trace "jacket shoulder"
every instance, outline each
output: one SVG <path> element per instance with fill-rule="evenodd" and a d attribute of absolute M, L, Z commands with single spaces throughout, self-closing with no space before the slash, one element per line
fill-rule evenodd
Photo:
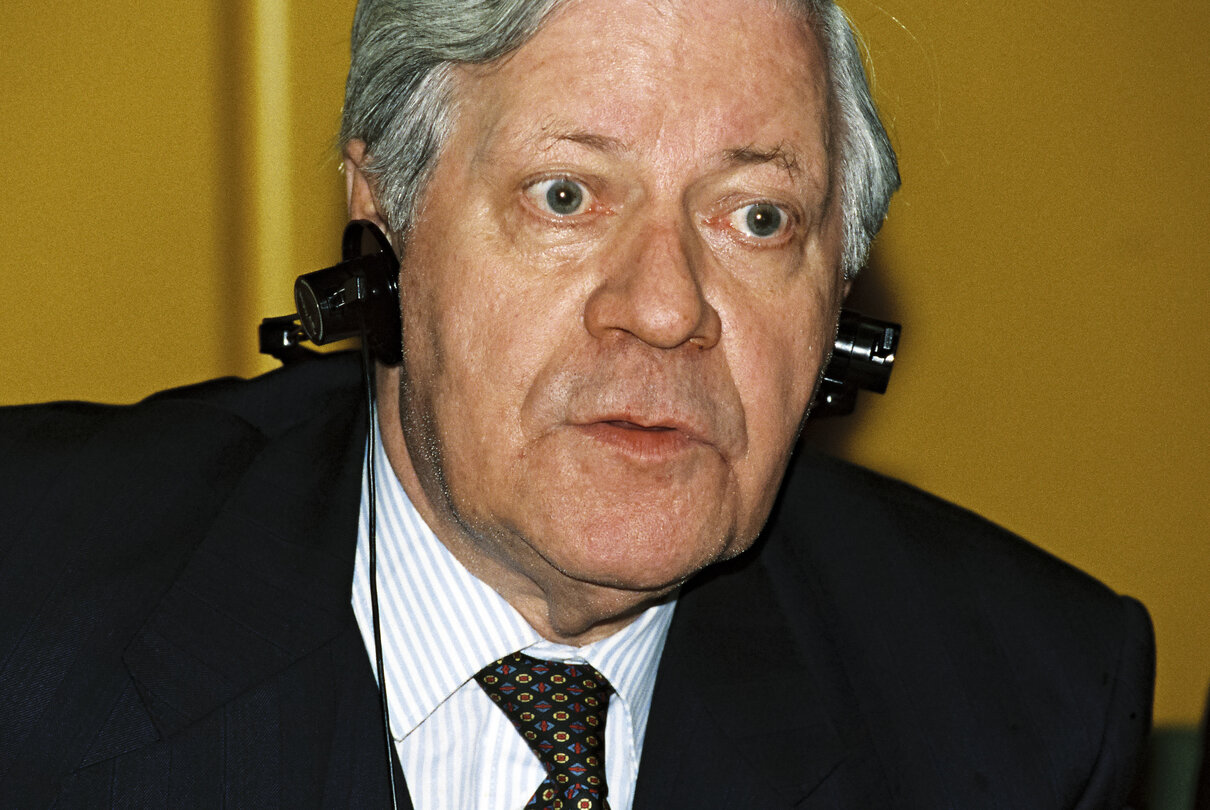
<path fill-rule="evenodd" d="M 819 623 L 831 639 L 839 664 L 857 692 L 867 719 L 895 767 L 908 767 L 920 754 L 912 748 L 920 738 L 931 740 L 930 762 L 947 762 L 953 774 L 976 784 L 1026 772 L 1048 775 L 1037 787 L 1051 796 L 1043 806 L 1076 806 L 1080 795 L 1110 797 L 1106 806 L 1124 801 L 1149 721 L 1155 662 L 1151 624 L 1143 607 L 1040 548 L 985 519 L 906 484 L 831 458 L 808 454 L 796 460 L 769 525 L 760 558 L 788 614 Z M 919 778 L 905 771 L 890 776 L 904 785 Z"/>
<path fill-rule="evenodd" d="M 195 683 L 227 685 L 238 668 L 207 670 L 207 664 L 228 659 L 196 657 L 212 640 L 219 651 L 236 645 L 234 628 L 253 633 L 233 617 L 254 615 L 227 610 L 233 598 L 273 580 L 256 566 L 278 547 L 292 564 L 310 557 L 285 542 L 255 548 L 248 538 L 273 537 L 278 523 L 256 521 L 285 515 L 343 543 L 347 538 L 294 507 L 315 478 L 335 487 L 330 470 L 362 451 L 349 427 L 361 396 L 357 364 L 337 358 L 280 370 L 253 380 L 220 380 L 161 393 L 131 406 L 111 406 L 74 402 L 0 409 L 0 610 L 0 708 L 0 741 L 0 793 L 37 781 L 45 790 L 87 757 L 109 755 L 149 743 L 165 728 L 152 721 L 211 693 L 192 687 L 173 692 L 184 680 L 165 681 L 147 662 L 176 657 L 199 671 Z M 229 581 L 217 550 L 246 552 L 243 591 Z M 324 511 L 334 523 L 348 524 L 353 505 Z M 211 571 L 224 572 L 215 588 L 205 575 Z M 151 673 L 139 681 L 131 660 Z M 350 475 L 345 489 L 355 492 L 360 479 Z M 239 661 L 254 660 L 245 641 Z M 264 569 L 293 572 L 288 564 Z"/>
<path fill-rule="evenodd" d="M 250 449 L 329 408 L 348 407 L 361 396 L 357 356 L 343 353 L 279 369 L 251 380 L 224 378 L 160 392 L 132 405 L 107 405 L 84 402 L 58 402 L 0 408 L 0 500 L 15 510 L 6 512 L 10 516 L 33 507 L 30 496 L 45 493 L 48 499 L 71 504 L 76 486 L 87 489 L 110 482 L 116 485 L 126 480 L 125 470 L 143 470 L 147 476 L 169 475 L 172 465 L 216 466 L 217 472 L 245 457 Z"/>
<path fill-rule="evenodd" d="M 338 352 L 321 355 L 282 367 L 252 379 L 228 377 L 159 392 L 144 400 L 140 406 L 157 406 L 165 403 L 184 402 L 207 406 L 242 419 L 259 431 L 271 436 L 284 432 L 298 423 L 332 407 L 349 407 L 351 401 L 363 397 L 360 358 L 355 352 Z"/>
<path fill-rule="evenodd" d="M 820 553 L 830 559 L 858 555 L 871 568 L 878 569 L 877 561 L 907 565 L 898 572 L 905 576 L 919 568 L 934 572 L 933 580 L 957 585 L 964 580 L 992 590 L 988 598 L 1038 589 L 1040 598 L 1051 607 L 1079 605 L 1116 614 L 1119 597 L 1102 583 L 1054 555 L 977 514 L 906 483 L 834 458 L 808 453 L 797 460 L 787 477 L 773 521 L 789 553 L 807 562 Z"/>
<path fill-rule="evenodd" d="M 120 406 L 67 402 L 0 408 L 0 514 L 6 516 L 0 529 L 0 573 L 20 579 L 24 564 L 55 571 L 77 552 L 118 561 L 172 554 L 191 534 L 174 529 L 213 512 L 250 463 L 270 441 L 316 414 L 348 412 L 361 396 L 356 359 L 340 356 L 282 369 L 251 380 L 224 379 L 158 393 L 138 403 Z"/>

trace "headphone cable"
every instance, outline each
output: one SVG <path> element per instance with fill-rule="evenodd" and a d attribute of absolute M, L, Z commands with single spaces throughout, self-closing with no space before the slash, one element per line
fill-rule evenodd
<path fill-rule="evenodd" d="M 375 664 L 380 696 L 380 704 L 390 786 L 392 810 L 399 809 L 394 769 L 394 749 L 390 726 L 390 715 L 384 661 L 377 582 L 378 575 L 376 539 L 376 391 L 364 320 L 362 324 L 361 357 L 366 396 L 367 414 L 366 472 L 368 484 L 368 513 L 367 517 L 368 543 L 368 558 L 372 624 L 375 649 Z"/>

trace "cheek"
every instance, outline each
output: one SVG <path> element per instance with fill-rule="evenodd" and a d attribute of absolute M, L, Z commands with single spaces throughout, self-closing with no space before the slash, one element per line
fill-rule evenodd
<path fill-rule="evenodd" d="M 728 359 L 743 406 L 748 427 L 749 451 L 740 468 L 741 486 L 754 494 L 766 489 L 776 489 L 774 483 L 783 471 L 830 345 L 839 300 L 832 290 L 815 285 L 798 295 L 783 297 L 784 303 L 774 304 L 768 301 L 755 304 L 745 313 L 736 313 Z"/>
<path fill-rule="evenodd" d="M 749 432 L 749 446 L 762 457 L 769 456 L 773 464 L 788 454 L 788 448 L 797 432 L 809 401 L 822 360 L 818 341 L 804 335 L 794 341 L 767 339 L 745 353 L 744 368 L 736 374 L 736 382 L 742 400 Z"/>
<path fill-rule="evenodd" d="M 500 276 L 489 273 L 468 277 L 462 294 L 451 296 L 442 308 L 443 312 L 437 332 L 442 360 L 442 394 L 450 399 L 449 406 L 467 410 L 491 410 L 494 418 L 515 422 L 534 381 L 558 355 L 570 328 L 578 324 L 578 309 L 558 290 L 521 282 L 503 286 L 498 283 Z"/>
<path fill-rule="evenodd" d="M 580 319 L 573 294 L 544 280 L 526 279 L 505 258 L 480 255 L 467 260 L 442 278 L 448 283 L 432 298 L 428 312 L 418 314 L 429 359 L 426 366 L 435 434 L 441 448 L 446 482 L 457 500 L 475 500 L 472 494 L 507 490 L 519 480 L 527 448 L 543 426 L 533 418 L 531 399 L 539 381 L 568 354 Z"/>

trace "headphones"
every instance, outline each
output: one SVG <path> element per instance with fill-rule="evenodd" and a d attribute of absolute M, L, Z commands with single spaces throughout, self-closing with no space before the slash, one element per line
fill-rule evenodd
<path fill-rule="evenodd" d="M 402 357 L 398 279 L 399 262 L 389 241 L 379 228 L 368 220 L 353 220 L 346 226 L 342 240 L 342 261 L 336 265 L 297 277 L 294 292 L 297 314 L 265 319 L 258 328 L 260 351 L 288 364 L 315 353 L 299 345 L 306 340 L 318 345 L 364 335 L 370 355 L 389 366 L 400 362 Z M 824 372 L 811 412 L 813 416 L 840 415 L 853 412 L 859 389 L 885 394 L 902 329 L 899 324 L 870 318 L 848 309 L 841 310 L 833 351 Z"/>
<path fill-rule="evenodd" d="M 402 357 L 398 280 L 399 262 L 387 238 L 375 224 L 367 220 L 353 220 L 345 227 L 342 240 L 342 261 L 333 266 L 299 276 L 295 282 L 294 293 L 297 314 L 263 319 L 258 331 L 259 349 L 287 365 L 315 353 L 299 345 L 304 340 L 320 345 L 364 335 L 371 355 L 389 366 L 399 363 Z"/>

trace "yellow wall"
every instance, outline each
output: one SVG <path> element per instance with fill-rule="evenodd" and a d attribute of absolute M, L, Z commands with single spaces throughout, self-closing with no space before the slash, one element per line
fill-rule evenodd
<path fill-rule="evenodd" d="M 0 177 L 5 192 L 0 201 L 0 320 L 10 341 L 0 357 L 0 404 L 62 397 L 130 401 L 158 388 L 229 373 L 250 374 L 274 364 L 256 355 L 255 325 L 261 316 L 290 312 L 292 277 L 338 259 L 344 197 L 334 140 L 339 119 L 353 1 L 247 0 L 221 2 L 154 0 L 122 3 L 82 0 L 55 14 L 21 1 L 0 3 Z"/>
<path fill-rule="evenodd" d="M 877 73 L 878 92 L 906 178 L 875 256 L 872 271 L 855 293 L 864 308 L 901 319 L 906 326 L 897 368 L 886 398 L 866 397 L 861 414 L 847 425 L 818 425 L 816 440 L 980 512 L 1145 602 L 1152 614 L 1158 637 L 1157 721 L 1192 722 L 1199 716 L 1210 677 L 1210 438 L 1206 404 L 1210 389 L 1210 119 L 1204 99 L 1210 98 L 1210 5 L 1200 0 L 1156 4 L 1011 2 L 979 3 L 894 0 L 878 5 L 852 0 L 848 6 L 867 39 Z"/>
<path fill-rule="evenodd" d="M 864 397 L 856 417 L 810 427 L 809 440 L 928 488 L 1014 529 L 1150 606 L 1160 644 L 1157 720 L 1194 722 L 1210 675 L 1210 467 L 1204 401 L 1210 392 L 1208 119 L 1210 6 L 1201 0 L 1159 4 L 939 3 L 929 0 L 850 1 L 848 6 L 868 40 L 877 73 L 877 92 L 899 151 L 906 185 L 855 299 L 869 312 L 905 322 L 899 365 L 886 398 Z M 335 260 L 343 214 L 334 150 L 352 0 L 269 0 L 105 3 L 87 0 L 65 15 L 0 3 L 0 178 L 6 191 L 0 202 L 0 321 L 10 342 L 0 357 L 0 403 L 69 397 L 129 402 L 154 389 L 225 373 L 249 374 L 273 364 L 255 357 L 254 325 L 260 316 L 288 312 L 292 277 Z"/>

